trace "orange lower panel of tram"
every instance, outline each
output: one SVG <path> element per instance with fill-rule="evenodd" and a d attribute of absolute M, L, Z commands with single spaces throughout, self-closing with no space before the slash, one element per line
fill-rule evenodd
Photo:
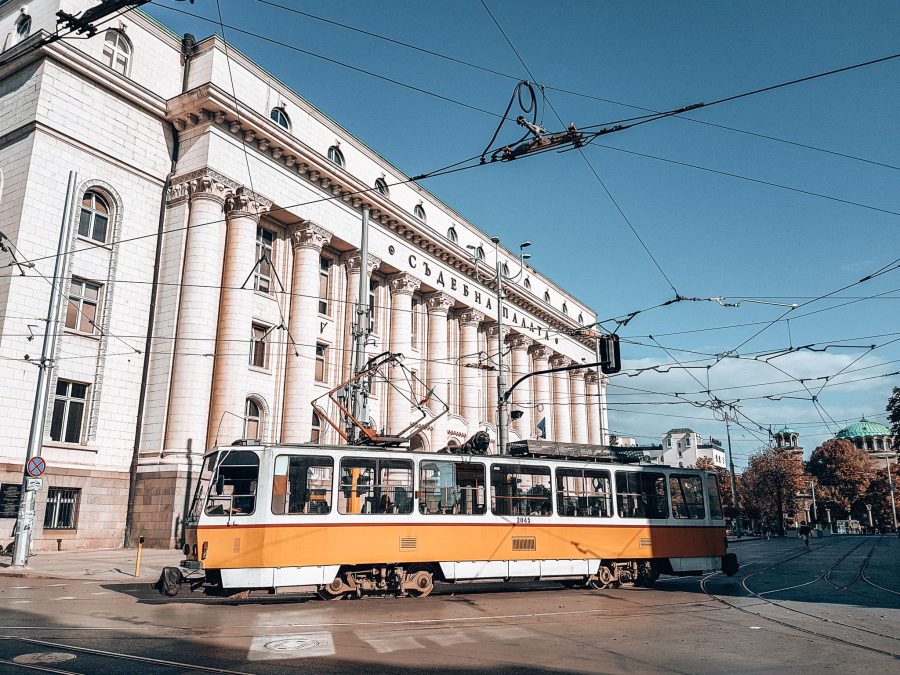
<path fill-rule="evenodd" d="M 349 523 L 345 524 L 307 525 L 200 526 L 197 530 L 198 550 L 208 543 L 204 567 L 210 569 L 291 567 L 297 566 L 485 560 L 584 559 L 588 558 L 619 559 L 719 556 L 725 554 L 725 528 L 716 526 L 683 527 L 675 526 L 603 526 L 519 524 L 417 524 Z"/>

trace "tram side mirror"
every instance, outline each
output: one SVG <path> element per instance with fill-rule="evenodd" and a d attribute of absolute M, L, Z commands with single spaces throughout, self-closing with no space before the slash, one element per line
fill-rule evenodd
<path fill-rule="evenodd" d="M 620 345 L 619 336 L 614 334 L 600 336 L 598 339 L 601 367 L 600 367 L 602 374 L 614 374 L 620 372 L 621 368 Z"/>
<path fill-rule="evenodd" d="M 220 473 L 217 477 L 215 488 L 217 496 L 221 496 L 223 494 L 225 485 L 224 476 Z"/>

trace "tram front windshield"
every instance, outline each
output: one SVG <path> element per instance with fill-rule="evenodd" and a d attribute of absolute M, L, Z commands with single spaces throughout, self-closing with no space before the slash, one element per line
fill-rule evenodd
<path fill-rule="evenodd" d="M 254 452 L 228 450 L 210 453 L 206 456 L 199 480 L 190 515 L 191 520 L 198 520 L 205 507 L 205 513 L 210 516 L 251 514 L 255 509 L 259 467 L 259 457 Z"/>

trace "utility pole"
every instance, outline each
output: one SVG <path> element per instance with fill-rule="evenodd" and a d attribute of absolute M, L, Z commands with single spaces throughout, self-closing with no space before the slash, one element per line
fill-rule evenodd
<path fill-rule="evenodd" d="M 37 365 L 38 373 L 30 431 L 25 462 L 26 467 L 31 459 L 40 456 L 41 452 L 49 392 L 49 383 L 58 336 L 58 323 L 61 288 L 66 271 L 72 226 L 72 202 L 78 174 L 70 170 L 58 243 L 58 247 L 52 283 L 40 360 Z M 18 515 L 12 566 L 26 566 L 29 555 L 35 510 L 36 494 L 40 484 L 39 479 L 32 479 L 24 472 Z"/>
<path fill-rule="evenodd" d="M 887 474 L 889 486 L 893 519 L 893 523 L 896 536 L 900 537 L 900 528 L 898 528 L 897 510 L 894 491 L 896 490 L 892 479 L 891 470 L 890 455 L 885 456 Z"/>
<path fill-rule="evenodd" d="M 730 425 L 727 410 L 725 416 L 726 430 L 728 449 L 733 501 L 736 514 L 735 519 L 735 533 L 737 537 L 741 537 L 742 533 L 739 500 L 733 456 L 730 435 Z"/>
<path fill-rule="evenodd" d="M 369 208 L 363 206 L 360 251 L 360 259 L 359 286 L 356 311 L 356 321 L 352 331 L 353 349 L 351 360 L 351 371 L 353 378 L 362 371 L 365 361 L 365 349 L 370 329 L 369 302 L 368 246 L 369 222 Z M 368 420 L 368 383 L 359 378 L 349 383 L 351 411 L 353 418 L 365 424 Z M 358 429 L 352 420 L 347 420 L 347 436 L 350 443 L 356 438 Z"/>
<path fill-rule="evenodd" d="M 818 524 L 818 514 L 816 502 L 815 491 L 815 485 L 814 481 L 810 481 L 811 493 L 812 497 L 813 519 L 814 523 Z"/>

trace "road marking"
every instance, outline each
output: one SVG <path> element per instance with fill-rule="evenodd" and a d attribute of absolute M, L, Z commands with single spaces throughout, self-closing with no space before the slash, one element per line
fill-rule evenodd
<path fill-rule="evenodd" d="M 64 587 L 68 585 L 69 584 L 65 584 L 59 583 L 61 584 L 49 584 L 45 587 L 49 588 L 60 587 Z"/>
<path fill-rule="evenodd" d="M 28 604 L 32 602 L 31 600 L 11 600 L 10 603 L 13 604 Z"/>
<path fill-rule="evenodd" d="M 536 637 L 535 633 L 523 628 L 516 626 L 504 626 L 499 626 L 480 627 L 478 630 L 489 635 L 493 638 L 499 640 L 523 639 Z"/>
<path fill-rule="evenodd" d="M 333 656 L 336 652 L 331 632 L 315 632 L 302 634 L 259 636 L 252 639 L 248 653 L 248 660 L 255 661 L 261 660 L 290 659 Z"/>
<path fill-rule="evenodd" d="M 96 595 L 94 596 L 109 594 L 109 592 L 105 591 L 101 591 L 103 592 L 92 592 L 91 595 Z"/>
<path fill-rule="evenodd" d="M 77 598 L 74 596 L 64 596 L 56 598 L 58 600 L 72 600 Z"/>
<path fill-rule="evenodd" d="M 395 638 L 369 639 L 364 640 L 379 653 L 388 653 L 396 651 L 416 649 L 423 649 L 425 646 L 412 637 L 399 637 Z"/>
<path fill-rule="evenodd" d="M 462 631 L 440 631 L 419 636 L 437 644 L 442 647 L 452 646 L 457 644 L 474 643 L 477 641 L 468 636 Z"/>
<path fill-rule="evenodd" d="M 68 652 L 38 652 L 19 655 L 13 658 L 12 662 L 19 664 L 54 664 L 69 661 L 76 659 L 76 655 Z"/>
<path fill-rule="evenodd" d="M 32 589 L 35 587 L 27 586 L 14 586 L 16 587 L 11 587 L 12 590 L 21 590 Z"/>

